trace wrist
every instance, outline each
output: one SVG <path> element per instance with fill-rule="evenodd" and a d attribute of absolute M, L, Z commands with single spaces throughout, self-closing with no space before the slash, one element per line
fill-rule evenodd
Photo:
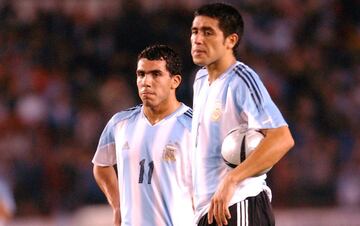
<path fill-rule="evenodd" d="M 237 177 L 234 171 L 234 170 L 230 171 L 229 171 L 227 175 L 227 179 L 229 183 L 236 186 L 239 182 L 237 179 Z"/>
<path fill-rule="evenodd" d="M 113 212 L 120 211 L 120 207 L 118 206 L 112 206 L 112 210 L 115 211 Z"/>

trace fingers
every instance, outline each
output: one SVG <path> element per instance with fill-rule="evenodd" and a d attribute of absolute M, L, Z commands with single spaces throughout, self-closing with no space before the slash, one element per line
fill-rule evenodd
<path fill-rule="evenodd" d="M 225 218 L 227 223 L 228 223 L 227 220 L 231 219 L 231 215 L 228 207 L 226 207 L 225 210 Z"/>
<path fill-rule="evenodd" d="M 210 206 L 208 213 L 208 223 L 211 224 L 212 224 L 213 220 L 213 215 L 214 217 L 213 212 L 214 205 L 212 200 Z"/>
<path fill-rule="evenodd" d="M 227 225 L 228 225 L 228 219 L 232 218 L 229 210 L 228 207 L 221 202 L 217 202 L 213 200 L 212 199 L 210 206 L 208 214 L 208 223 L 210 224 L 214 223 L 213 222 L 214 217 L 216 222 L 218 226 Z"/>
<path fill-rule="evenodd" d="M 227 207 L 223 205 L 218 205 L 218 213 L 217 217 L 215 214 L 215 218 L 218 223 L 218 225 L 228 225 L 228 223 L 227 219 L 225 215 Z"/>
<path fill-rule="evenodd" d="M 216 206 L 215 204 L 215 212 L 214 216 L 216 221 L 219 226 L 222 226 L 223 224 L 223 209 L 221 204 L 219 202 Z"/>

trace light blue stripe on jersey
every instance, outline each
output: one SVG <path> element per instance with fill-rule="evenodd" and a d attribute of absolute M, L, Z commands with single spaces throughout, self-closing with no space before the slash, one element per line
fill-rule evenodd
<path fill-rule="evenodd" d="M 142 154 L 141 159 L 145 159 L 144 166 L 143 180 L 141 184 L 139 183 L 142 191 L 140 195 L 141 195 L 141 199 L 142 203 L 137 207 L 130 210 L 137 212 L 140 210 L 142 215 L 149 215 L 145 217 L 139 219 L 143 221 L 140 225 L 156 225 L 155 217 L 153 217 L 154 210 L 158 209 L 151 204 L 154 202 L 154 192 L 153 187 L 156 181 L 156 178 L 151 178 L 149 174 L 153 157 L 152 151 L 149 148 L 153 146 L 151 141 L 154 141 L 154 138 L 159 131 L 159 127 L 151 127 L 147 126 L 145 131 L 144 136 L 141 140 L 141 147 L 143 147 L 145 151 L 140 154 Z M 134 217 L 134 214 L 131 215 Z"/>
<path fill-rule="evenodd" d="M 124 206 L 133 206 L 133 204 L 131 200 L 123 199 L 122 197 L 124 193 L 128 198 L 133 197 L 132 189 L 127 184 L 127 182 L 124 183 L 125 177 L 133 178 L 134 176 L 135 178 L 138 173 L 139 172 L 133 172 L 130 170 L 124 170 L 127 169 L 131 169 L 131 162 L 129 161 L 119 161 L 119 159 L 122 159 L 122 156 L 117 156 L 117 165 L 119 178 L 120 197 L 121 204 L 122 203 L 124 203 Z M 130 225 L 132 221 L 128 221 L 132 218 L 131 212 L 129 212 L 134 210 L 128 209 L 124 210 L 121 210 L 122 218 L 122 224 L 126 225 Z M 129 118 L 130 122 L 126 124 L 126 130 L 130 131 L 134 131 L 135 129 L 136 123 L 131 123 L 136 119 L 134 118 Z M 124 181 L 120 181 L 122 179 Z M 128 175 L 123 175 L 126 174 Z"/>

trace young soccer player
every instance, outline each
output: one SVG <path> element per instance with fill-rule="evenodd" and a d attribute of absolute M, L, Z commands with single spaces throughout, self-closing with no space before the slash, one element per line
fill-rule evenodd
<path fill-rule="evenodd" d="M 93 160 L 94 166 L 94 175 L 98 184 L 106 196 L 114 214 L 114 225 L 131 226 L 151 226 L 160 225 L 177 226 L 192 225 L 194 216 L 192 204 L 192 185 L 190 159 L 190 133 L 192 113 L 191 109 L 177 100 L 175 92 L 181 82 L 181 63 L 177 54 L 170 48 L 164 45 L 156 45 L 147 48 L 139 54 L 136 73 L 138 93 L 142 101 L 142 105 L 115 114 L 107 124 L 102 134 Z M 116 163 L 117 167 L 117 176 L 113 167 Z"/>

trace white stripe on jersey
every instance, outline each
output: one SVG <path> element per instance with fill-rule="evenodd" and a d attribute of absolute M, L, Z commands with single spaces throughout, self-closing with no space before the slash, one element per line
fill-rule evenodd
<path fill-rule="evenodd" d="M 238 126 L 242 125 L 248 128 L 262 129 L 267 128 L 274 128 L 287 125 L 280 112 L 272 100 L 265 87 L 256 73 L 243 63 L 237 62 L 210 85 L 209 86 L 207 72 L 204 68 L 198 71 L 194 84 L 193 116 L 192 129 L 193 145 L 194 149 L 193 154 L 193 162 L 194 197 L 197 220 L 208 211 L 210 201 L 218 186 L 224 176 L 230 169 L 224 162 L 221 156 L 221 147 L 222 141 L 227 133 L 232 129 Z M 257 195 L 263 190 L 267 188 L 265 181 L 266 175 L 249 178 L 239 184 L 229 205 L 234 204 L 248 197 Z"/>

